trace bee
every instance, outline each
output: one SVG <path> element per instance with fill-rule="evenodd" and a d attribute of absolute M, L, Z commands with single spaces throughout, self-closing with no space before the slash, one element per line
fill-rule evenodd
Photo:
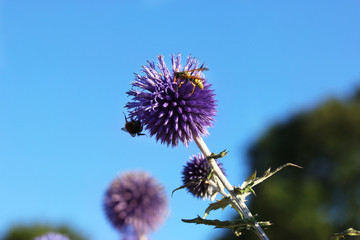
<path fill-rule="evenodd" d="M 179 82 L 176 80 L 181 79 L 185 81 L 180 81 L 180 82 L 177 88 L 180 88 L 182 84 L 186 82 L 186 81 L 190 81 L 190 83 L 194 86 L 192 92 L 189 94 L 192 95 L 196 87 L 198 87 L 202 90 L 204 89 L 203 82 L 205 79 L 200 77 L 196 74 L 197 75 L 192 75 L 190 74 L 196 71 L 207 71 L 210 69 L 201 67 L 201 68 L 194 69 L 185 71 L 177 72 L 174 73 L 174 83 Z"/>
<path fill-rule="evenodd" d="M 124 112 L 124 114 L 126 123 L 124 128 L 122 128 L 123 131 L 127 132 L 133 137 L 142 135 L 146 135 L 142 133 L 143 127 L 140 121 L 141 120 L 133 120 L 131 117 L 131 121 L 128 121 L 126 116 Z"/>

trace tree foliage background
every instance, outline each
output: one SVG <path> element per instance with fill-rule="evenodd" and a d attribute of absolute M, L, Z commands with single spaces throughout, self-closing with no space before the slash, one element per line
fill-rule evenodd
<path fill-rule="evenodd" d="M 350 227 L 360 228 L 360 92 L 359 88 L 354 95 L 344 100 L 330 99 L 314 109 L 296 114 L 285 121 L 274 125 L 250 147 L 248 154 L 249 165 L 251 170 L 256 169 L 260 175 L 270 167 L 275 168 L 287 162 L 291 162 L 303 166 L 302 170 L 287 168 L 255 188 L 257 196 L 252 198 L 250 208 L 253 213 L 260 213 L 260 220 L 269 220 L 275 224 L 265 231 L 271 239 L 284 240 L 327 239 L 329 235 L 342 231 Z M 232 232 L 219 239 L 236 239 Z M 242 239 L 258 239 L 254 234 L 249 233 Z"/>
<path fill-rule="evenodd" d="M 40 224 L 35 223 L 31 224 L 23 224 L 15 225 L 8 230 L 4 235 L 3 237 L 0 237 L 1 240 L 32 240 L 36 237 L 40 236 L 49 232 L 54 232 L 63 234 L 67 236 L 72 240 L 89 240 L 84 235 L 71 227 L 63 225 L 64 226 L 55 226 L 44 224 Z"/>

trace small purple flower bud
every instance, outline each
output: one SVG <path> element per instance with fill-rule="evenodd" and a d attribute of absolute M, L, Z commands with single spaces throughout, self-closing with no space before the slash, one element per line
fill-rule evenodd
<path fill-rule="evenodd" d="M 71 240 L 66 236 L 58 233 L 50 232 L 48 233 L 47 233 L 38 237 L 34 238 L 34 240 Z"/>
<path fill-rule="evenodd" d="M 132 89 L 126 93 L 132 97 L 132 101 L 128 102 L 125 107 L 129 110 L 130 117 L 138 119 L 150 133 L 151 136 L 155 135 L 156 139 L 173 147 L 178 145 L 179 140 L 188 146 L 188 142 L 197 137 L 208 135 L 207 128 L 213 125 L 214 117 L 216 112 L 215 95 L 210 85 L 206 80 L 202 71 L 193 69 L 206 69 L 204 65 L 199 66 L 198 60 L 189 56 L 186 64 L 183 69 L 181 65 L 181 56 L 179 53 L 177 56 L 171 55 L 172 65 L 172 69 L 170 72 L 165 64 L 163 56 L 159 55 L 157 69 L 154 62 L 148 62 L 148 66 L 142 66 L 145 76 L 135 75 L 135 80 L 132 84 Z"/>
<path fill-rule="evenodd" d="M 114 227 L 125 235 L 135 235 L 139 236 L 144 235 L 155 229 L 164 221 L 167 214 L 167 198 L 163 186 L 158 183 L 156 179 L 143 172 L 126 172 L 115 179 L 106 191 L 104 199 L 104 209 L 107 217 Z"/>
<path fill-rule="evenodd" d="M 201 154 L 197 155 L 199 156 L 193 155 L 183 168 L 182 175 L 183 184 L 186 186 L 187 191 L 197 198 L 210 198 L 217 191 L 213 187 L 205 182 L 208 178 L 211 171 L 211 167 L 204 156 Z M 222 163 L 219 163 L 215 160 L 218 164 L 222 172 L 225 173 L 222 167 Z"/>

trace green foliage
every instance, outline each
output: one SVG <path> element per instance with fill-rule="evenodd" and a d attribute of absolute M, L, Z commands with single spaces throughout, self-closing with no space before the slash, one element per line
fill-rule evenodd
<path fill-rule="evenodd" d="M 212 159 L 210 158 L 217 159 L 222 158 L 226 156 L 228 154 L 228 150 L 227 152 L 226 149 L 222 151 L 218 154 L 212 153 L 211 154 L 211 155 L 206 158 L 208 159 Z"/>
<path fill-rule="evenodd" d="M 32 240 L 36 237 L 44 234 L 49 232 L 53 232 L 60 233 L 66 235 L 72 240 L 89 240 L 80 233 L 76 231 L 68 226 L 53 226 L 42 224 L 20 224 L 14 226 L 7 231 L 1 239 L 2 240 Z"/>
<path fill-rule="evenodd" d="M 264 173 L 262 177 L 257 177 L 257 173 L 256 169 L 255 172 L 246 179 L 240 188 L 235 187 L 234 190 L 235 194 L 240 195 L 245 199 L 246 197 L 252 193 L 256 195 L 254 189 L 253 191 L 253 187 L 261 183 L 286 167 L 291 166 L 299 168 L 303 168 L 295 164 L 290 163 L 286 163 L 278 168 L 271 172 L 271 168 L 267 169 L 265 173 Z"/>
<path fill-rule="evenodd" d="M 212 169 L 209 174 L 207 174 L 209 175 L 205 177 L 202 179 L 198 179 L 191 181 L 186 184 L 179 187 L 173 190 L 171 196 L 173 196 L 175 192 L 182 189 L 192 187 L 190 186 L 196 185 L 203 181 L 205 181 L 212 178 L 213 174 L 213 173 Z"/>
<path fill-rule="evenodd" d="M 340 233 L 338 233 L 334 234 L 329 237 L 329 240 L 339 240 L 344 239 L 348 236 L 352 237 L 355 236 L 360 236 L 360 231 L 356 230 L 352 228 L 350 228 Z"/>
<path fill-rule="evenodd" d="M 268 219 L 275 224 L 266 231 L 270 239 L 283 240 L 287 239 L 298 240 L 306 239 L 310 240 L 327 239 L 330 235 L 353 226 L 360 226 L 360 187 L 360 88 L 354 96 L 346 100 L 331 99 L 315 109 L 297 114 L 286 121 L 273 126 L 257 141 L 250 147 L 249 156 L 250 169 L 256 169 L 260 172 L 271 166 L 277 166 L 290 161 L 304 167 L 301 171 L 286 170 L 260 185 L 256 189 L 257 196 L 252 199 L 250 206 L 252 212 L 259 213 L 261 219 Z M 220 239 L 235 239 L 231 233 Z M 257 239 L 256 235 L 245 238 L 250 240 Z"/>
<path fill-rule="evenodd" d="M 231 201 L 230 197 L 224 197 L 220 200 L 216 200 L 216 202 L 211 203 L 207 209 L 205 211 L 204 218 L 211 212 L 209 211 L 213 211 L 221 208 L 223 211 L 230 203 L 231 205 Z"/>
<path fill-rule="evenodd" d="M 193 219 L 182 219 L 183 222 L 189 223 L 202 224 L 206 225 L 213 226 L 216 228 L 220 228 L 229 229 L 233 232 L 234 232 L 236 236 L 240 236 L 243 232 L 252 230 L 251 229 L 257 220 L 255 218 L 249 219 L 238 219 L 231 221 L 221 221 L 216 219 L 214 220 L 210 220 L 204 219 L 198 216 L 197 218 Z M 262 228 L 266 228 L 271 225 L 271 223 L 267 221 L 265 222 L 258 222 L 258 223 Z"/>

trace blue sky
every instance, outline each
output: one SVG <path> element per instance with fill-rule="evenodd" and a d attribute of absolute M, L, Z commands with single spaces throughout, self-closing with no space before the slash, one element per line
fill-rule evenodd
<path fill-rule="evenodd" d="M 106 187 L 119 174 L 127 170 L 147 170 L 164 184 L 170 197 L 171 191 L 180 185 L 182 167 L 190 155 L 199 153 L 196 146 L 168 148 L 149 137 L 132 138 L 120 129 L 124 126 L 123 107 L 129 99 L 125 94 L 133 80 L 133 72 L 138 72 L 147 60 L 155 60 L 158 54 L 163 54 L 168 62 L 171 53 L 191 54 L 207 64 L 210 69 L 206 74 L 208 81 L 212 83 L 218 100 L 218 115 L 214 126 L 205 140 L 213 152 L 227 148 L 230 152 L 224 162 L 231 184 L 240 184 L 249 172 L 246 163 L 246 148 L 270 125 L 300 110 L 311 108 L 331 96 L 344 97 L 352 92 L 360 81 L 360 2 L 356 0 L 324 0 L 202 1 L 145 0 L 123 1 L 38 0 L 28 1 L 0 0 L 0 192 L 0 235 L 12 224 L 36 221 L 58 224 L 65 223 L 72 224 L 94 240 L 119 238 L 118 234 L 107 221 L 102 210 L 102 198 Z M 195 199 L 184 191 L 178 191 L 170 200 L 170 215 L 167 221 L 158 231 L 151 235 L 151 239 L 209 239 L 222 231 L 208 227 L 182 223 L 180 218 L 192 218 L 203 214 L 208 202 Z M 226 219 L 232 211 L 224 211 L 225 216 L 211 213 L 209 217 Z"/>

